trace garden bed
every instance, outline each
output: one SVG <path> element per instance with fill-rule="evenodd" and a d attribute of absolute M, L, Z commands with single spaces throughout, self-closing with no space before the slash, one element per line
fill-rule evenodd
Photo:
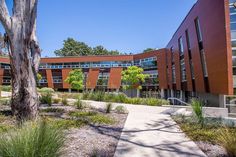
<path fill-rule="evenodd" d="M 171 117 L 173 118 L 180 127 L 183 132 L 192 140 L 197 144 L 200 149 L 209 157 L 228 157 L 227 152 L 225 148 L 223 146 L 222 142 L 219 138 L 219 136 L 222 136 L 222 131 L 223 133 L 227 130 L 230 134 L 235 135 L 236 135 L 236 128 L 234 127 L 229 127 L 223 126 L 220 120 L 221 119 L 205 119 L 205 124 L 206 125 L 202 126 L 196 122 L 196 120 L 192 117 L 176 116 Z M 231 147 L 235 147 L 235 145 Z M 231 137 L 234 138 L 236 137 Z"/>
<path fill-rule="evenodd" d="M 119 113 L 114 111 L 110 111 L 110 113 L 106 113 L 106 109 L 97 109 L 87 106 L 82 109 L 78 109 L 73 105 L 66 106 L 61 104 L 52 104 L 51 106 L 43 104 L 40 108 L 40 116 L 47 121 L 47 123 L 51 124 L 55 126 L 64 130 L 66 139 L 63 151 L 64 152 L 63 157 L 71 157 L 100 156 L 104 156 L 108 157 L 113 156 L 122 130 L 128 114 Z M 9 109 L 4 106 L 0 114 L 0 133 L 6 133 L 16 127 L 16 122 Z"/>

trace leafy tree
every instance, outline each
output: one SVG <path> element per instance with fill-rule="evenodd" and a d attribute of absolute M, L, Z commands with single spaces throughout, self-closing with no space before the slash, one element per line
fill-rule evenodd
<path fill-rule="evenodd" d="M 86 43 L 77 41 L 72 38 L 68 38 L 67 40 L 64 40 L 63 48 L 60 49 L 55 51 L 54 53 L 58 56 L 79 56 L 96 55 L 118 55 L 121 54 L 117 51 L 109 51 L 102 46 L 97 46 L 93 48 L 89 47 Z"/>
<path fill-rule="evenodd" d="M 80 56 L 91 55 L 92 53 L 92 48 L 88 46 L 88 45 L 83 42 L 79 42 L 73 39 L 74 38 L 69 38 L 66 40 L 64 40 L 63 48 L 60 49 L 55 51 L 54 53 L 58 56 Z"/>
<path fill-rule="evenodd" d="M 82 70 L 80 69 L 74 69 L 76 70 L 72 70 L 69 74 L 70 75 L 66 78 L 65 82 L 69 83 L 71 85 L 72 89 L 80 90 L 83 89 L 84 85 L 83 84 L 84 80 L 84 76 Z"/>
<path fill-rule="evenodd" d="M 11 104 L 12 112 L 16 117 L 19 120 L 35 119 L 38 114 L 38 109 L 39 105 L 38 96 L 36 88 L 36 77 L 38 70 L 40 62 L 41 54 L 41 50 L 39 46 L 36 34 L 36 26 L 37 8 L 38 0 L 14 0 L 12 11 L 12 14 L 9 13 L 5 0 L 0 0 L 0 21 L 5 29 L 6 35 L 4 36 L 4 40 L 9 51 L 11 67 L 12 89 L 12 99 Z"/>
<path fill-rule="evenodd" d="M 103 46 L 99 45 L 101 46 L 97 46 L 93 48 L 93 55 L 108 55 L 109 51 L 108 53 L 108 49 L 107 51 Z"/>
<path fill-rule="evenodd" d="M 142 87 L 141 84 L 145 82 L 145 78 L 146 79 L 150 76 L 147 74 L 143 74 L 143 69 L 136 66 L 131 66 L 126 69 L 128 70 L 124 70 L 122 73 L 122 82 L 123 80 L 125 84 L 124 88 L 127 89 L 136 89 L 137 91 L 137 98 L 139 95 L 139 90 L 143 88 Z"/>
<path fill-rule="evenodd" d="M 42 79 L 42 75 L 38 73 L 37 74 L 37 85 L 40 86 L 39 80 L 40 81 Z"/>
<path fill-rule="evenodd" d="M 142 51 L 145 52 L 143 53 L 152 51 L 156 50 L 152 48 L 148 48 Z"/>
<path fill-rule="evenodd" d="M 4 36 L 0 33 L 0 56 L 7 56 L 6 44 L 5 44 L 4 40 Z"/>

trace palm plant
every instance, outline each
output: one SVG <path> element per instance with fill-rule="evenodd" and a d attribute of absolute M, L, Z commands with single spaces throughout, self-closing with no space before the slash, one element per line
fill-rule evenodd
<path fill-rule="evenodd" d="M 201 124 L 202 128 L 204 126 L 204 122 L 203 107 L 203 103 L 201 101 L 194 99 L 193 98 L 191 105 L 194 113 L 197 119 L 199 124 Z"/>

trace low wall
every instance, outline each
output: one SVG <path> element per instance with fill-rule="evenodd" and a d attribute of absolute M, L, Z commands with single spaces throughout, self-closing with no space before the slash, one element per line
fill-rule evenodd
<path fill-rule="evenodd" d="M 219 118 L 228 117 L 228 109 L 226 108 L 210 107 L 203 107 L 203 112 L 205 117 L 214 117 Z M 170 114 L 181 114 L 185 115 L 188 114 L 186 115 L 192 114 L 192 107 L 190 106 L 178 106 L 164 105 L 172 108 L 172 110 L 170 110 Z"/>

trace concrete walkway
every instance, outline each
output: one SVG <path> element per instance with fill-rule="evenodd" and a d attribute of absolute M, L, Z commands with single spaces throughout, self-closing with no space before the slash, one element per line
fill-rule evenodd
<path fill-rule="evenodd" d="M 128 110 L 129 114 L 124 127 L 115 153 L 115 157 L 170 157 L 205 157 L 206 155 L 199 149 L 195 143 L 185 136 L 185 134 L 180 130 L 178 126 L 171 118 L 167 113 L 169 113 L 171 109 L 167 107 L 157 107 L 134 105 L 121 105 L 125 106 Z M 98 102 L 90 102 L 91 105 L 95 107 L 104 107 L 106 103 Z M 114 107 L 119 105 L 121 104 L 114 104 Z"/>

